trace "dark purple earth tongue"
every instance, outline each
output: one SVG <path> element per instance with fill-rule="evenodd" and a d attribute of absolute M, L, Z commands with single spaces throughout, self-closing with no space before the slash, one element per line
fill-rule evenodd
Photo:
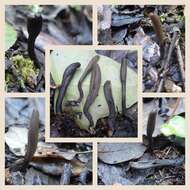
<path fill-rule="evenodd" d="M 43 20 L 42 21 L 42 16 L 40 15 L 34 14 L 36 15 L 29 16 L 27 20 L 27 28 L 29 35 L 30 36 L 34 38 L 35 39 L 39 34 L 42 28 L 42 24 Z"/>
<path fill-rule="evenodd" d="M 29 16 L 27 20 L 27 24 L 28 38 L 28 52 L 30 59 L 34 61 L 34 63 L 36 66 L 36 67 L 40 68 L 40 64 L 37 57 L 36 58 L 35 49 L 35 41 L 40 32 L 42 28 L 42 22 L 43 24 L 42 16 L 40 15 L 34 14 L 36 15 Z"/>

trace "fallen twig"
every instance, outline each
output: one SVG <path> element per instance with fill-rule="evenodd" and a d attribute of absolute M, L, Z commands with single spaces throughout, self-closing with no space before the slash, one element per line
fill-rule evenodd
<path fill-rule="evenodd" d="M 184 64 L 182 56 L 181 50 L 179 45 L 177 45 L 177 53 L 179 68 L 180 72 L 182 81 L 182 86 L 183 90 L 185 90 L 185 86 L 184 81 L 185 83 L 185 77 Z"/>
<path fill-rule="evenodd" d="M 136 169 L 145 169 L 158 167 L 169 166 L 178 166 L 183 164 L 185 160 L 185 158 L 183 155 L 181 158 L 173 159 L 161 159 L 163 160 L 159 159 L 151 160 L 144 161 L 130 162 L 129 164 L 131 168 Z"/>
<path fill-rule="evenodd" d="M 161 65 L 163 66 L 162 67 L 161 71 L 162 71 L 161 75 L 161 79 L 158 87 L 157 92 L 161 92 L 163 87 L 163 85 L 167 71 L 171 57 L 173 51 L 176 46 L 175 45 L 179 37 L 178 32 L 179 31 L 174 31 L 171 43 L 168 51 L 168 55 L 165 63 Z M 164 59 L 163 61 L 165 61 Z"/>

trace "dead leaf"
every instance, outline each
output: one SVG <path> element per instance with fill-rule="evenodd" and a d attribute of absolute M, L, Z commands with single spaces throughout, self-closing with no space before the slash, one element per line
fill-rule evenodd
<path fill-rule="evenodd" d="M 24 156 L 25 154 L 25 147 L 27 143 L 27 138 L 28 130 L 27 128 L 15 127 L 10 127 L 8 131 L 5 135 L 5 141 L 12 153 L 13 152 L 15 155 L 20 156 Z"/>
<path fill-rule="evenodd" d="M 133 185 L 133 184 L 130 180 L 126 179 L 125 172 L 121 167 L 117 167 L 108 165 L 107 164 L 99 163 L 98 166 L 98 175 L 102 182 L 106 185 L 112 185 L 116 184 L 127 185 Z"/>
<path fill-rule="evenodd" d="M 105 163 L 111 164 L 115 164 L 124 162 L 141 157 L 144 153 L 146 149 L 147 148 L 143 145 L 139 143 L 100 143 L 98 147 L 98 158 Z"/>
<path fill-rule="evenodd" d="M 59 180 L 57 180 L 57 179 L 42 173 L 43 172 L 38 171 L 33 168 L 29 168 L 31 169 L 27 170 L 25 177 L 25 184 L 28 185 L 59 185 Z"/>

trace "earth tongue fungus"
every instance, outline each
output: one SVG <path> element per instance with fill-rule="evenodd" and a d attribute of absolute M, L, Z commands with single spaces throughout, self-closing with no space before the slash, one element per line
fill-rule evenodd
<path fill-rule="evenodd" d="M 136 73 L 129 68 L 127 70 L 127 65 L 126 58 L 120 65 L 109 58 L 105 56 L 98 55 L 94 52 L 89 52 L 89 56 L 87 52 L 77 52 L 81 58 L 76 59 L 77 56 L 70 55 L 66 58 L 61 56 L 65 54 L 60 53 L 52 52 L 52 61 L 56 61 L 60 60 L 62 64 L 63 60 L 67 65 L 62 66 L 64 72 L 59 75 L 60 67 L 58 67 L 54 64 L 52 64 L 52 77 L 55 82 L 56 86 L 62 86 L 59 88 L 57 88 L 57 93 L 55 93 L 55 113 L 64 113 L 70 115 L 71 120 L 73 119 L 80 128 L 87 131 L 93 135 L 96 131 L 95 132 L 95 127 L 97 120 L 103 118 L 107 117 L 108 130 L 107 132 L 108 136 L 113 136 L 116 128 L 115 124 L 117 115 L 116 108 L 125 116 L 127 108 L 131 107 L 136 101 L 133 96 L 136 91 L 136 85 L 133 89 L 134 82 L 128 84 L 127 81 L 131 81 L 133 77 L 135 84 L 136 78 Z M 73 65 L 74 60 L 80 62 L 81 66 L 79 70 L 75 71 L 78 67 L 77 65 Z M 113 73 L 114 77 L 104 74 L 102 73 L 108 70 Z M 129 89 L 129 97 L 126 97 L 126 90 Z M 98 63 L 100 59 L 102 64 Z M 132 101 L 128 98 L 133 98 Z M 68 63 L 67 59 L 71 61 Z M 62 77 L 62 81 L 60 80 Z"/>
<path fill-rule="evenodd" d="M 31 161 L 35 152 L 36 152 L 38 142 L 38 138 L 39 120 L 39 112 L 37 110 L 33 110 L 32 115 L 30 121 L 28 135 L 28 143 L 26 152 L 24 158 L 22 159 L 17 160 L 13 165 L 11 165 L 10 169 L 13 171 L 21 170 L 25 170 L 28 165 Z"/>
<path fill-rule="evenodd" d="M 36 55 L 35 50 L 35 41 L 40 32 L 42 28 L 42 21 L 43 23 L 41 15 L 35 15 L 37 14 L 33 15 L 32 15 L 28 17 L 27 22 L 27 28 L 29 36 L 28 37 L 28 52 L 30 59 L 34 61 L 34 65 L 35 64 L 37 68 L 40 68 L 41 66 L 39 61 Z"/>
<path fill-rule="evenodd" d="M 83 74 L 80 79 L 78 84 L 78 88 L 80 95 L 79 100 L 78 98 L 77 102 L 80 103 L 84 95 L 83 92 L 82 88 L 82 84 L 84 80 L 89 73 L 90 72 L 91 72 L 93 68 L 94 70 L 94 66 L 95 64 L 97 68 L 97 64 L 96 64 L 99 60 L 100 57 L 97 55 L 96 56 L 95 55 L 89 63 Z"/>
<path fill-rule="evenodd" d="M 108 125 L 109 129 L 108 132 L 108 136 L 112 136 L 114 132 L 115 128 L 115 124 L 116 114 L 115 105 L 112 93 L 111 85 L 111 81 L 106 81 L 104 85 L 104 93 L 106 101 L 108 105 L 109 112 L 108 121 Z"/>
<path fill-rule="evenodd" d="M 62 79 L 62 82 L 59 92 L 56 104 L 56 113 L 62 113 L 62 102 L 64 97 L 69 84 L 73 77 L 77 69 L 78 68 L 80 67 L 80 63 L 79 62 L 75 62 L 77 63 L 74 63 L 67 67 L 64 72 Z"/>
<path fill-rule="evenodd" d="M 36 39 L 40 32 L 42 28 L 42 26 L 43 20 L 41 15 L 36 14 L 28 17 L 27 22 L 27 28 L 29 36 L 28 37 L 28 53 L 30 58 L 34 63 L 36 67 L 40 70 L 37 78 L 37 82 L 38 84 L 36 89 L 38 90 L 40 87 L 40 80 L 41 82 L 44 74 L 44 64 L 40 62 L 40 61 L 37 56 L 35 52 L 35 43 Z"/>
<path fill-rule="evenodd" d="M 78 106 L 81 102 L 84 96 L 84 94 L 82 88 L 82 84 L 84 80 L 87 76 L 92 70 L 93 69 L 95 64 L 97 63 L 100 58 L 101 57 L 97 55 L 93 57 L 88 64 L 78 83 L 79 98 L 77 100 L 69 101 L 67 102 L 65 106 Z"/>
<path fill-rule="evenodd" d="M 149 10 L 145 10 L 145 15 L 147 15 L 151 20 L 154 30 L 156 34 L 157 39 L 160 47 L 161 58 L 163 58 L 164 54 L 164 49 L 166 37 L 165 38 L 165 33 L 163 32 L 163 28 L 161 23 L 160 18 L 157 14 Z"/>
<path fill-rule="evenodd" d="M 152 151 L 153 147 L 153 137 L 152 137 L 155 127 L 157 112 L 158 111 L 151 111 L 148 118 L 147 129 L 148 146 L 149 150 Z"/>
<path fill-rule="evenodd" d="M 89 123 L 89 129 L 92 130 L 93 125 L 94 127 L 94 123 L 92 117 L 92 116 L 89 111 L 90 104 L 91 105 L 94 101 L 97 96 L 98 96 L 98 92 L 100 87 L 101 81 L 101 73 L 99 65 L 95 63 L 94 65 L 94 69 L 92 71 L 90 82 L 90 86 L 89 93 L 87 97 L 86 101 L 84 105 L 83 111 L 85 116 L 86 116 L 89 121 L 90 125 Z"/>
<path fill-rule="evenodd" d="M 42 91 L 44 87 L 44 79 L 44 66 L 43 59 L 44 54 L 40 54 L 36 52 L 35 51 L 35 43 L 36 39 L 40 32 L 42 28 L 42 18 L 40 15 L 34 14 L 36 15 L 31 15 L 27 17 L 27 29 L 28 33 L 27 46 L 27 51 L 29 58 L 22 55 L 25 50 L 25 44 L 23 47 L 22 45 L 18 43 L 24 39 L 25 38 L 20 38 L 20 35 L 18 35 L 18 38 L 15 44 L 15 47 L 10 49 L 11 55 L 8 50 L 6 53 L 6 66 L 6 81 L 8 89 L 6 90 L 10 91 L 31 92 L 38 91 Z M 16 83 L 15 81 L 16 78 Z"/>
<path fill-rule="evenodd" d="M 120 76 L 122 91 L 122 114 L 125 115 L 126 111 L 126 84 L 127 70 L 127 66 L 126 59 L 124 58 L 121 64 L 120 72 Z"/>
<path fill-rule="evenodd" d="M 86 101 L 84 105 L 83 112 L 89 122 L 89 128 L 93 133 L 92 127 L 94 126 L 94 122 L 92 116 L 89 111 L 89 108 L 94 101 L 97 96 L 98 96 L 98 92 L 100 87 L 101 81 L 101 73 L 99 65 L 97 63 L 98 59 L 99 61 L 99 56 L 97 55 L 93 57 L 87 66 L 78 83 L 79 96 L 78 100 L 74 101 L 68 101 L 66 104 L 66 106 L 77 106 L 82 100 L 84 96 L 84 94 L 82 88 L 82 84 L 87 75 L 91 72 L 91 76 L 90 83 L 89 93 L 87 97 Z M 80 63 L 75 63 L 75 65 L 74 65 L 72 64 L 66 68 L 65 73 L 64 71 L 62 82 L 62 86 L 59 92 L 59 93 L 56 104 L 56 110 L 59 114 L 62 107 L 62 103 L 64 95 L 65 95 L 66 89 L 68 87 L 69 83 L 72 78 L 71 73 L 74 73 L 72 72 L 77 70 L 75 69 L 81 65 L 76 65 Z"/>
<path fill-rule="evenodd" d="M 163 27 L 161 23 L 160 18 L 156 13 L 145 11 L 145 15 L 149 15 L 148 16 L 151 20 L 154 30 L 156 34 L 157 39 L 160 47 L 160 51 L 161 57 L 160 55 L 161 63 L 161 74 L 160 72 L 161 79 L 157 88 L 157 92 L 161 92 L 164 85 L 164 81 L 166 77 L 166 75 L 169 65 L 173 51 L 176 47 L 176 43 L 178 41 L 180 34 L 179 28 L 175 27 L 174 27 L 172 32 L 173 34 L 170 45 L 169 44 L 167 39 L 166 34 L 163 30 Z M 184 75 L 183 66 L 179 66 L 180 69 L 182 81 L 182 88 L 184 91 Z M 165 84 L 168 89 L 168 90 L 171 88 L 167 87 L 171 85 L 166 85 L 167 83 L 165 82 L 166 84 Z M 177 45 L 178 48 L 180 46 L 178 45 Z M 182 58 L 181 61 L 182 62 L 183 62 Z M 173 86 L 172 84 L 171 86 Z"/>

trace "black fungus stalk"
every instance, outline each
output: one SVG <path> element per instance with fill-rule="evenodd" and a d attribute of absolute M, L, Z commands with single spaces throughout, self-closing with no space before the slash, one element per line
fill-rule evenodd
<path fill-rule="evenodd" d="M 155 127 L 156 121 L 157 111 L 151 111 L 149 114 L 147 126 L 147 134 L 148 142 L 149 150 L 152 150 L 153 148 L 153 137 L 152 137 Z"/>
<path fill-rule="evenodd" d="M 148 14 L 148 15 L 152 22 L 154 30 L 159 41 L 159 42 L 161 57 L 162 59 L 164 56 L 164 52 L 165 40 L 165 36 L 163 30 L 162 24 L 161 23 L 160 18 L 157 14 L 151 13 Z"/>
<path fill-rule="evenodd" d="M 73 77 L 77 69 L 78 68 L 80 67 L 80 63 L 79 62 L 75 62 L 77 63 L 74 63 L 68 66 L 65 70 L 63 74 L 61 87 L 60 88 L 58 96 L 56 103 L 56 113 L 62 113 L 62 102 L 64 97 L 69 84 Z"/>
<path fill-rule="evenodd" d="M 154 14 L 154 11 L 150 9 L 151 10 L 146 9 L 144 13 L 145 15 L 149 17 L 152 23 L 153 27 L 154 30 L 160 47 L 161 60 L 162 59 L 164 58 L 165 44 L 166 38 L 165 34 L 163 30 L 163 28 L 159 15 L 158 16 L 155 12 Z"/>
<path fill-rule="evenodd" d="M 108 123 L 109 128 L 108 133 L 109 136 L 112 136 L 115 129 L 115 122 L 116 116 L 115 105 L 112 93 L 111 84 L 111 82 L 110 81 L 106 81 L 104 85 L 104 93 L 105 97 L 108 107 L 109 110 Z"/>
<path fill-rule="evenodd" d="M 90 85 L 89 93 L 86 99 L 86 101 L 83 108 L 83 112 L 86 117 L 88 120 L 90 124 L 89 125 L 89 129 L 92 129 L 93 125 L 94 127 L 94 122 L 92 116 L 89 111 L 89 109 L 92 104 L 95 100 L 98 95 L 99 90 L 101 82 L 101 73 L 100 68 L 98 64 L 95 64 L 91 74 Z"/>
<path fill-rule="evenodd" d="M 29 17 L 28 16 L 27 23 L 28 37 L 28 52 L 30 59 L 34 61 L 34 65 L 35 64 L 37 68 L 40 68 L 41 66 L 39 61 L 36 55 L 35 50 L 35 41 L 40 32 L 42 28 L 42 22 L 43 24 L 42 16 L 40 15 L 33 15 Z"/>
<path fill-rule="evenodd" d="M 33 110 L 32 115 L 30 121 L 29 129 L 28 134 L 28 140 L 27 149 L 25 154 L 24 159 L 20 159 L 13 164 L 10 168 L 13 171 L 21 170 L 25 170 L 28 165 L 31 161 L 35 152 L 36 152 L 38 142 L 38 138 L 39 120 L 39 114 L 38 110 Z"/>
<path fill-rule="evenodd" d="M 38 137 L 39 121 L 39 112 L 37 110 L 33 110 L 33 111 L 30 121 L 30 126 L 28 134 L 28 142 L 27 151 L 25 155 L 24 162 L 22 168 L 25 169 L 26 167 L 32 159 L 33 156 L 36 151 L 38 142 Z"/>
<path fill-rule="evenodd" d="M 153 27 L 157 37 L 159 41 L 159 45 L 164 45 L 165 36 L 163 30 L 162 24 L 161 23 L 160 18 L 157 14 L 150 12 L 148 15 L 152 22 Z"/>
<path fill-rule="evenodd" d="M 98 56 L 100 55 L 97 55 L 93 57 L 86 68 L 79 81 L 78 86 L 79 93 L 80 95 L 78 100 L 76 101 L 79 103 L 81 102 L 84 95 L 82 88 L 82 84 L 87 75 L 92 71 L 94 64 L 96 64 L 98 61 L 100 57 Z"/>
<path fill-rule="evenodd" d="M 94 65 L 99 61 L 100 57 L 99 55 L 95 55 L 90 61 L 84 71 L 78 83 L 79 98 L 76 100 L 67 101 L 65 104 L 65 106 L 78 106 L 82 100 L 84 96 L 83 90 L 82 88 L 82 84 L 83 82 L 90 72 L 92 72 L 93 68 L 94 70 Z"/>
<path fill-rule="evenodd" d="M 126 111 L 126 84 L 127 70 L 127 66 L 126 59 L 124 58 L 121 64 L 120 71 L 120 77 L 122 92 L 122 114 L 125 115 Z"/>

